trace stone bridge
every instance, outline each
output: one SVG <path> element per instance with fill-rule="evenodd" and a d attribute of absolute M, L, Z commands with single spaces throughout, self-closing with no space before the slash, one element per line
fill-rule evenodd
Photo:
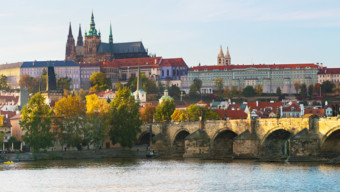
<path fill-rule="evenodd" d="M 207 158 L 243 158 L 280 159 L 289 157 L 290 160 L 306 160 L 334 158 L 340 155 L 340 117 L 317 118 L 312 116 L 304 118 L 286 118 L 254 119 L 226 120 L 209 120 L 205 121 L 160 123 L 144 124 L 141 128 L 141 132 L 138 136 L 137 140 L 138 144 L 146 144 L 150 145 L 152 150 L 156 151 L 166 156 L 173 156 Z"/>

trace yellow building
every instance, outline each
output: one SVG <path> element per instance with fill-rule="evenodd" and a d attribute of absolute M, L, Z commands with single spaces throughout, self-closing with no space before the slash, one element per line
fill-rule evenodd
<path fill-rule="evenodd" d="M 15 89 L 19 88 L 19 84 L 18 83 L 20 79 L 20 69 L 22 64 L 24 64 L 21 62 L 17 62 L 19 63 L 5 64 L 0 65 L 0 73 L 1 75 L 5 75 L 7 77 L 7 81 L 11 89 Z"/>

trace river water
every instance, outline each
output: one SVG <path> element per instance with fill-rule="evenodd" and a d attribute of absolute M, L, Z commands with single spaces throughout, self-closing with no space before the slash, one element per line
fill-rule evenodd
<path fill-rule="evenodd" d="M 10 165 L 0 165 L 0 191 L 5 192 L 46 191 L 50 192 L 111 191 L 127 191 L 132 192 L 157 191 L 166 191 L 173 192 L 178 191 L 195 192 L 200 191 L 204 192 L 219 191 L 340 191 L 340 166 L 334 166 L 318 164 L 304 163 L 259 163 L 251 161 L 234 161 L 230 162 L 216 161 L 182 160 L 151 160 L 129 159 L 103 159 L 99 160 L 67 160 L 49 161 L 21 162 Z"/>

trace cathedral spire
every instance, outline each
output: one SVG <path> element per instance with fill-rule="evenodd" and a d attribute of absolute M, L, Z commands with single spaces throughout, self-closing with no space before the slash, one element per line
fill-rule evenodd
<path fill-rule="evenodd" d="M 231 59 L 228 47 L 227 46 L 227 51 L 225 57 L 225 65 L 231 65 Z"/>
<path fill-rule="evenodd" d="M 112 27 L 110 22 L 110 31 L 109 40 L 109 44 L 113 44 L 112 30 Z"/>
<path fill-rule="evenodd" d="M 72 32 L 71 23 L 70 21 L 69 28 L 69 32 L 68 37 L 73 37 Z"/>
<path fill-rule="evenodd" d="M 219 52 L 218 57 L 224 57 L 223 50 L 222 51 L 222 46 L 220 46 L 220 48 Z"/>
<path fill-rule="evenodd" d="M 228 46 L 227 49 L 225 56 L 227 58 L 231 57 L 230 56 Z"/>
<path fill-rule="evenodd" d="M 100 33 L 99 35 L 97 34 L 97 30 L 95 28 L 95 24 L 93 10 L 91 16 L 90 28 L 87 36 L 96 36 L 100 36 Z"/>
<path fill-rule="evenodd" d="M 81 29 L 81 25 L 79 25 L 79 30 L 77 42 L 77 46 L 83 46 L 83 39 Z"/>

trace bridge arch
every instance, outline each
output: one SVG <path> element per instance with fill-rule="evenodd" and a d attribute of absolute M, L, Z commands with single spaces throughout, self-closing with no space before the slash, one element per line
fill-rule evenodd
<path fill-rule="evenodd" d="M 180 154 L 184 154 L 185 150 L 185 138 L 191 133 L 187 130 L 182 128 L 183 129 L 180 129 L 175 133 L 173 138 L 172 141 L 172 148 L 175 152 Z"/>
<path fill-rule="evenodd" d="M 150 143 L 150 132 L 148 131 L 144 131 L 146 132 L 142 132 L 139 136 L 137 140 L 137 145 L 141 145 L 145 144 L 149 145 Z M 152 132 L 151 138 L 155 136 Z"/>
<path fill-rule="evenodd" d="M 281 128 L 277 128 L 273 129 L 265 135 L 261 141 L 261 156 L 273 156 L 281 158 L 286 156 L 289 155 L 289 139 L 293 134 L 289 131 L 285 129 Z"/>
<path fill-rule="evenodd" d="M 212 145 L 213 153 L 218 156 L 231 155 L 233 154 L 233 141 L 234 139 L 237 135 L 238 134 L 231 130 L 226 128 L 227 129 L 218 130 L 220 131 L 216 132 L 211 141 L 212 141 Z"/>
<path fill-rule="evenodd" d="M 321 154 L 329 156 L 333 156 L 335 157 L 340 155 L 340 125 L 329 130 L 323 137 L 320 143 Z"/>

